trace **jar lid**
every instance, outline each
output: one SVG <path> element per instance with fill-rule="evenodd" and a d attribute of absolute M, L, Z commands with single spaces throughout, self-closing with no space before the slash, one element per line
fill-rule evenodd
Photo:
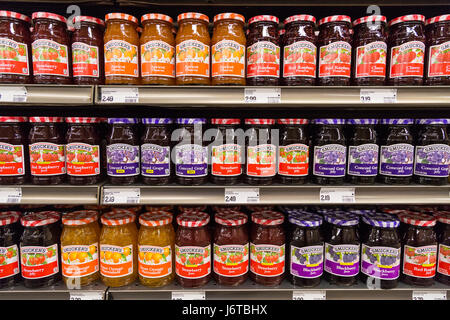
<path fill-rule="evenodd" d="M 210 220 L 210 216 L 206 213 L 202 212 L 183 212 L 182 214 L 178 215 L 177 219 L 177 223 L 182 226 L 187 227 L 201 227 L 207 225 Z"/>
<path fill-rule="evenodd" d="M 363 215 L 375 213 L 377 211 L 374 209 L 348 209 L 346 212 L 356 215 L 360 216 Z"/>
<path fill-rule="evenodd" d="M 269 15 L 257 15 L 259 16 L 255 16 L 249 19 L 248 22 L 249 25 L 256 22 L 260 22 L 265 21 L 274 22 L 278 24 L 279 22 L 279 18 L 275 16 Z"/>
<path fill-rule="evenodd" d="M 98 24 L 102 26 L 106 25 L 105 24 L 105 22 L 101 19 L 95 17 L 87 16 L 77 16 L 73 18 L 73 23 L 84 22 L 88 22 Z"/>
<path fill-rule="evenodd" d="M 173 211 L 173 206 L 147 206 L 149 205 L 145 206 L 145 210 L 148 212 L 166 211 L 167 212 Z"/>
<path fill-rule="evenodd" d="M 182 213 L 187 212 L 202 212 L 206 210 L 207 208 L 207 206 L 205 205 L 201 206 L 180 206 L 178 207 L 178 211 Z"/>
<path fill-rule="evenodd" d="M 379 120 L 377 119 L 347 119 L 346 122 L 346 124 L 377 124 Z"/>
<path fill-rule="evenodd" d="M 141 215 L 140 215 L 139 219 L 139 223 L 144 226 L 153 227 L 166 225 L 171 223 L 173 218 L 171 213 L 164 211 L 156 211 L 154 212 L 148 212 Z"/>
<path fill-rule="evenodd" d="M 388 228 L 396 228 L 400 225 L 400 221 L 394 216 L 386 213 L 377 212 L 375 213 L 369 213 L 365 215 L 362 216 L 362 220 L 367 224 L 377 227 Z"/>
<path fill-rule="evenodd" d="M 178 15 L 177 20 L 178 22 L 184 19 L 197 19 L 205 21 L 209 23 L 209 17 L 206 15 L 201 13 L 191 12 L 188 12 Z"/>
<path fill-rule="evenodd" d="M 4 226 L 7 225 L 12 224 L 18 221 L 21 216 L 21 213 L 17 211 L 3 211 L 5 212 L 0 212 L 0 226 Z"/>
<path fill-rule="evenodd" d="M 110 13 L 105 16 L 105 21 L 116 19 L 125 20 L 130 21 L 136 24 L 139 22 L 137 18 L 131 15 L 122 13 Z"/>
<path fill-rule="evenodd" d="M 211 123 L 214 124 L 230 124 L 228 125 L 236 124 L 240 124 L 240 119 L 223 119 L 213 118 L 212 120 L 211 118 Z"/>
<path fill-rule="evenodd" d="M 165 22 L 173 23 L 173 20 L 170 16 L 162 14 L 156 13 L 148 13 L 150 14 L 146 14 L 141 17 L 141 23 L 148 20 L 158 20 L 167 21 Z"/>
<path fill-rule="evenodd" d="M 231 226 L 237 226 L 245 224 L 248 220 L 247 215 L 241 212 L 235 211 L 229 210 L 231 211 L 226 211 L 220 212 L 215 215 L 215 222 L 222 225 Z"/>
<path fill-rule="evenodd" d="M 304 227 L 317 227 L 321 225 L 323 221 L 323 218 L 319 215 L 307 212 L 290 212 L 289 215 L 289 222 L 296 225 Z"/>
<path fill-rule="evenodd" d="M 27 122 L 28 120 L 28 118 L 26 117 L 14 117 L 4 116 L 0 116 L 0 122 Z"/>
<path fill-rule="evenodd" d="M 391 20 L 388 24 L 388 26 L 393 26 L 391 25 L 397 24 L 402 22 L 415 21 L 424 23 L 425 21 L 425 16 L 418 14 L 413 14 L 411 15 L 407 15 L 398 17 Z"/>
<path fill-rule="evenodd" d="M 241 209 L 241 206 L 213 206 L 212 208 L 214 212 L 219 213 L 225 211 L 238 211 L 238 213 Z"/>
<path fill-rule="evenodd" d="M 351 19 L 349 16 L 345 15 L 335 15 L 331 16 L 328 16 L 321 19 L 320 19 L 318 24 L 319 26 L 330 22 L 341 22 L 339 21 L 347 22 L 351 24 Z"/>
<path fill-rule="evenodd" d="M 48 123 L 55 123 L 64 122 L 64 118 L 62 117 L 30 117 L 29 120 L 30 122 L 35 123 L 39 122 Z"/>
<path fill-rule="evenodd" d="M 115 226 L 127 224 L 135 221 L 136 216 L 135 215 L 135 214 L 127 210 L 123 209 L 122 211 L 116 211 L 108 212 L 102 215 L 101 218 L 101 223 L 105 225 L 111 226 Z"/>
<path fill-rule="evenodd" d="M 409 125 L 414 123 L 414 119 L 381 119 L 380 122 L 382 124 L 394 124 Z"/>
<path fill-rule="evenodd" d="M 52 13 L 46 12 L 34 12 L 33 14 L 32 12 L 32 17 L 33 21 L 35 19 L 43 18 L 55 20 L 65 23 L 67 23 L 67 19 L 64 17 L 60 15 Z"/>
<path fill-rule="evenodd" d="M 90 210 L 78 210 L 80 211 L 75 211 L 65 214 L 62 218 L 62 223 L 65 225 L 73 226 L 82 225 L 88 224 L 98 220 L 98 214 L 96 211 Z"/>
<path fill-rule="evenodd" d="M 381 209 L 382 212 L 391 214 L 396 215 L 411 213 L 412 211 L 407 210 L 403 209 L 397 209 L 383 208 L 385 209 Z"/>
<path fill-rule="evenodd" d="M 99 118 L 89 117 L 68 117 L 70 118 L 66 118 L 66 122 L 69 123 L 98 123 L 100 122 Z"/>
<path fill-rule="evenodd" d="M 433 214 L 433 215 L 440 223 L 449 224 L 450 224 L 450 212 L 446 211 L 438 211 Z"/>
<path fill-rule="evenodd" d="M 333 212 L 325 214 L 324 218 L 328 223 L 340 226 L 353 226 L 358 225 L 359 221 L 359 217 L 355 215 L 350 213 L 336 212 Z"/>
<path fill-rule="evenodd" d="M 272 211 L 274 208 L 274 206 L 268 205 L 264 206 L 258 205 L 254 206 L 246 206 L 246 209 L 252 212 L 270 211 Z"/>
<path fill-rule="evenodd" d="M 206 118 L 177 118 L 176 121 L 177 124 L 205 124 L 206 122 Z"/>
<path fill-rule="evenodd" d="M 448 124 L 450 123 L 450 119 L 418 119 L 417 118 L 416 123 L 421 124 Z"/>
<path fill-rule="evenodd" d="M 275 119 L 245 119 L 245 124 L 258 124 L 267 125 L 271 125 L 275 124 Z"/>
<path fill-rule="evenodd" d="M 236 13 L 222 13 L 215 16 L 214 17 L 213 22 L 217 22 L 216 21 L 228 19 L 241 21 L 241 22 L 245 23 L 245 19 L 244 16 Z"/>
<path fill-rule="evenodd" d="M 279 124 L 300 124 L 298 125 L 304 124 L 308 124 L 309 122 L 309 120 L 307 119 L 278 119 L 277 122 Z"/>
<path fill-rule="evenodd" d="M 138 120 L 135 118 L 108 118 L 108 124 L 114 124 L 118 123 L 125 124 L 134 124 L 138 123 Z"/>
<path fill-rule="evenodd" d="M 446 21 L 450 21 L 450 14 L 445 14 L 447 15 L 443 15 L 430 18 L 426 20 L 426 25 L 432 24 L 434 23 Z"/>
<path fill-rule="evenodd" d="M 371 22 L 377 22 L 377 21 L 385 23 L 387 22 L 387 18 L 385 16 L 379 15 L 370 15 L 372 16 L 368 16 L 362 17 L 353 21 L 353 26 L 355 26 L 362 23 Z"/>
<path fill-rule="evenodd" d="M 315 124 L 329 124 L 340 125 L 345 123 L 345 119 L 315 119 L 313 120 Z"/>
<path fill-rule="evenodd" d="M 271 211 L 267 211 L 253 212 L 251 216 L 252 221 L 257 224 L 264 225 L 278 225 L 283 223 L 284 221 L 284 215 L 281 213 L 275 211 Z"/>
<path fill-rule="evenodd" d="M 399 214 L 398 216 L 401 222 L 412 225 L 416 226 L 431 227 L 435 225 L 436 224 L 436 220 L 433 216 L 422 213 L 416 212 L 409 212 L 407 213 Z"/>
<path fill-rule="evenodd" d="M 141 120 L 143 124 L 169 124 L 173 123 L 173 120 L 170 118 L 142 118 Z"/>
<path fill-rule="evenodd" d="M 21 220 L 21 224 L 25 227 L 34 227 L 43 226 L 57 222 L 60 218 L 60 216 L 58 212 L 54 211 L 42 211 L 40 212 L 34 212 L 22 217 Z"/>
<path fill-rule="evenodd" d="M 284 25 L 286 25 L 289 23 L 297 21 L 309 21 L 314 23 L 316 22 L 316 18 L 314 16 L 305 14 L 302 14 L 298 15 L 294 15 L 289 17 L 284 20 Z"/>
<path fill-rule="evenodd" d="M 0 17 L 7 17 L 22 20 L 28 23 L 32 22 L 31 21 L 31 19 L 27 16 L 16 12 L 3 10 L 0 10 Z"/>

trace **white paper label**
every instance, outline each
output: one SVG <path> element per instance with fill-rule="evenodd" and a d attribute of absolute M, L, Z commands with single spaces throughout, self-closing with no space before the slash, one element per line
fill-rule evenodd
<path fill-rule="evenodd" d="M 316 291 L 295 291 L 297 290 L 293 291 L 293 300 L 326 300 L 326 292 L 322 290 Z"/>
<path fill-rule="evenodd" d="M 172 292 L 172 300 L 206 300 L 206 296 L 205 291 L 175 291 L 177 292 Z"/>
<path fill-rule="evenodd" d="M 123 88 L 101 88 L 101 103 L 139 103 L 139 88 L 125 87 Z"/>
<path fill-rule="evenodd" d="M 224 199 L 225 203 L 259 203 L 260 201 L 260 197 L 259 188 L 225 188 L 225 197 Z"/>
<path fill-rule="evenodd" d="M 104 292 L 102 291 L 70 291 L 70 300 L 104 300 Z"/>
<path fill-rule="evenodd" d="M 244 103 L 257 103 L 266 104 L 277 103 L 281 103 L 281 88 L 244 88 Z"/>
<path fill-rule="evenodd" d="M 320 191 L 320 202 L 323 203 L 354 203 L 355 201 L 355 188 L 321 188 Z"/>
<path fill-rule="evenodd" d="M 441 291 L 413 291 L 412 296 L 412 300 L 447 300 L 447 296 L 445 290 Z"/>
<path fill-rule="evenodd" d="M 397 89 L 361 89 L 360 92 L 360 101 L 363 103 L 397 103 Z"/>
<path fill-rule="evenodd" d="M 111 189 L 105 188 L 103 192 L 103 204 L 138 204 L 140 201 L 140 188 L 132 188 L 128 189 L 128 188 L 121 189 L 117 188 Z"/>
<path fill-rule="evenodd" d="M 27 98 L 27 91 L 25 87 L 13 87 L 5 86 L 0 88 L 0 102 L 26 102 Z"/>
<path fill-rule="evenodd" d="M 0 188 L 0 203 L 19 203 L 21 202 L 22 194 L 22 189 L 20 188 Z"/>

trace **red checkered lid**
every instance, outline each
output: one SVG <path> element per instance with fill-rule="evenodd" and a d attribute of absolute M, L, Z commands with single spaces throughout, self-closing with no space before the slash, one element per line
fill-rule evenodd
<path fill-rule="evenodd" d="M 122 20 L 126 20 L 132 22 L 136 24 L 140 23 L 139 22 L 137 18 L 131 15 L 122 13 L 110 13 L 105 16 L 105 21 L 116 19 Z"/>
<path fill-rule="evenodd" d="M 204 226 L 208 224 L 210 220 L 210 216 L 206 213 L 202 212 L 185 212 L 177 216 L 177 222 L 180 226 L 189 227 L 200 227 Z"/>
<path fill-rule="evenodd" d="M 240 119 L 225 119 L 213 118 L 212 120 L 211 118 L 211 123 L 214 124 L 226 124 L 230 125 L 235 124 L 240 124 Z"/>
<path fill-rule="evenodd" d="M 222 13 L 215 16 L 214 17 L 213 22 L 215 22 L 221 20 L 228 20 L 228 19 L 241 21 L 241 22 L 245 23 L 245 19 L 244 16 L 236 13 Z"/>
<path fill-rule="evenodd" d="M 438 211 L 433 214 L 433 215 L 440 223 L 449 224 L 450 224 L 450 212 L 446 211 Z"/>
<path fill-rule="evenodd" d="M 154 227 L 166 225 L 171 223 L 173 218 L 172 214 L 168 212 L 164 211 L 157 211 L 153 212 L 149 212 L 142 214 L 139 218 L 139 223 L 142 225 L 150 227 Z"/>
<path fill-rule="evenodd" d="M 377 21 L 386 23 L 387 22 L 387 18 L 385 16 L 379 15 L 370 15 L 372 16 L 368 16 L 362 17 L 353 21 L 353 26 L 355 26 L 362 23 L 371 22 L 377 22 Z"/>
<path fill-rule="evenodd" d="M 307 21 L 315 23 L 316 22 L 316 18 L 314 16 L 305 14 L 302 14 L 298 15 L 294 15 L 289 17 L 284 20 L 284 25 L 286 25 L 289 23 L 297 21 Z"/>
<path fill-rule="evenodd" d="M 274 206 L 269 205 L 263 206 L 259 206 L 255 205 L 257 206 L 246 206 L 246 209 L 252 212 L 270 211 L 272 211 L 274 208 Z"/>
<path fill-rule="evenodd" d="M 100 119 L 99 118 L 89 117 L 68 117 L 70 118 L 66 118 L 66 122 L 71 123 L 99 123 L 100 121 Z"/>
<path fill-rule="evenodd" d="M 65 225 L 74 226 L 85 225 L 94 222 L 98 220 L 98 215 L 96 211 L 90 210 L 78 210 L 80 211 L 75 211 L 65 214 L 62 218 L 62 223 Z"/>
<path fill-rule="evenodd" d="M 31 19 L 27 16 L 16 12 L 3 10 L 0 10 L 0 17 L 7 17 L 21 20 L 26 22 L 29 23 L 31 22 Z"/>
<path fill-rule="evenodd" d="M 64 118 L 62 117 L 30 117 L 29 120 L 30 122 L 35 123 L 41 122 L 46 123 L 50 123 L 63 122 L 64 120 Z"/>
<path fill-rule="evenodd" d="M 28 118 L 26 117 L 18 117 L 0 116 L 0 122 L 27 122 L 28 120 Z"/>
<path fill-rule="evenodd" d="M 245 124 L 258 124 L 267 125 L 271 125 L 275 124 L 275 119 L 245 119 Z"/>
<path fill-rule="evenodd" d="M 67 19 L 64 17 L 60 15 L 52 13 L 46 12 L 36 12 L 32 13 L 32 18 L 33 20 L 41 18 L 43 18 L 55 20 L 65 23 L 67 23 Z"/>
<path fill-rule="evenodd" d="M 222 225 L 231 226 L 237 226 L 245 224 L 248 220 L 247 215 L 241 212 L 235 211 L 230 211 L 232 210 L 228 211 L 223 211 L 215 215 L 215 222 Z"/>
<path fill-rule="evenodd" d="M 430 18 L 426 20 L 426 25 L 427 25 L 439 22 L 450 21 L 450 14 L 445 14 L 447 15 L 442 15 Z"/>
<path fill-rule="evenodd" d="M 335 15 L 331 16 L 328 16 L 321 19 L 320 19 L 318 24 L 319 26 L 330 22 L 346 22 L 351 23 L 351 19 L 349 16 L 345 15 Z"/>
<path fill-rule="evenodd" d="M 201 211 L 205 211 L 207 208 L 206 204 L 201 206 L 179 206 L 178 209 L 181 212 L 186 212 Z"/>
<path fill-rule="evenodd" d="M 283 223 L 284 221 L 284 215 L 281 213 L 274 211 L 262 211 L 258 212 L 253 212 L 251 216 L 253 222 L 257 224 L 266 225 L 278 225 Z"/>
<path fill-rule="evenodd" d="M 239 206 L 213 206 L 212 208 L 214 212 L 219 213 L 219 212 L 228 211 L 240 211 L 241 207 Z"/>
<path fill-rule="evenodd" d="M 22 217 L 21 220 L 21 224 L 25 227 L 36 227 L 43 226 L 57 222 L 60 218 L 60 214 L 58 212 L 54 211 L 42 211 L 40 212 L 34 212 Z"/>
<path fill-rule="evenodd" d="M 108 212 L 102 215 L 101 219 L 101 223 L 105 225 L 111 226 L 115 226 L 122 225 L 134 222 L 136 218 L 135 214 L 132 212 L 128 210 L 123 210 L 121 211 L 114 211 Z"/>
<path fill-rule="evenodd" d="M 141 23 L 148 20 L 160 20 L 165 21 L 171 23 L 173 23 L 173 19 L 170 16 L 162 14 L 156 13 L 150 13 L 143 15 L 141 18 Z"/>
<path fill-rule="evenodd" d="M 279 18 L 275 16 L 269 15 L 257 15 L 259 16 L 255 16 L 249 19 L 248 23 L 249 25 L 256 22 L 260 22 L 264 21 L 273 22 L 278 24 L 279 22 Z"/>
<path fill-rule="evenodd" d="M 388 26 L 393 26 L 391 25 L 397 24 L 402 22 L 406 22 L 413 21 L 425 23 L 425 16 L 418 14 L 413 14 L 411 15 L 407 15 L 398 17 L 391 20 L 388 24 Z"/>
<path fill-rule="evenodd" d="M 178 15 L 177 20 L 178 22 L 185 19 L 196 19 L 204 21 L 209 23 L 209 17 L 206 15 L 201 13 L 191 12 L 188 12 Z"/>
<path fill-rule="evenodd" d="M 145 206 L 145 210 L 149 212 L 166 211 L 171 212 L 169 211 L 173 211 L 173 206 Z"/>
<path fill-rule="evenodd" d="M 0 212 L 0 226 L 3 226 L 8 225 L 14 223 L 18 221 L 21 215 L 21 213 L 17 211 L 3 211 L 5 212 Z"/>
<path fill-rule="evenodd" d="M 77 16 L 73 18 L 73 23 L 84 22 L 88 22 L 98 24 L 104 26 L 105 24 L 105 22 L 101 19 L 95 17 L 87 16 Z"/>
<path fill-rule="evenodd" d="M 277 120 L 278 124 L 308 124 L 309 122 L 309 120 L 307 119 L 279 119 Z"/>
<path fill-rule="evenodd" d="M 395 215 L 411 213 L 415 213 L 413 211 L 402 209 L 382 209 L 381 211 L 385 213 L 387 213 Z"/>
<path fill-rule="evenodd" d="M 399 218 L 401 222 L 412 225 L 416 226 L 431 227 L 435 225 L 436 224 L 436 220 L 433 216 L 421 213 L 415 212 L 411 212 L 407 213 L 399 214 L 398 217 Z"/>

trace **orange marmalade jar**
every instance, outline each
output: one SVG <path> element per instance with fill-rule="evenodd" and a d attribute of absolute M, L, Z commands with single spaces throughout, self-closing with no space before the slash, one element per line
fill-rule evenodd
<path fill-rule="evenodd" d="M 139 57 L 138 52 L 139 40 L 139 36 L 137 31 L 138 19 L 130 15 L 121 13 L 110 13 L 105 16 L 106 26 L 104 37 L 105 71 L 105 84 L 139 84 Z"/>
<path fill-rule="evenodd" d="M 214 16 L 214 25 L 211 50 L 212 62 L 212 85 L 245 85 L 245 58 L 246 38 L 244 30 L 245 19 L 242 15 L 234 13 L 222 13 Z"/>
<path fill-rule="evenodd" d="M 144 27 L 143 32 L 140 38 L 141 51 L 141 75 L 143 84 L 166 85 L 175 85 L 175 38 L 172 32 L 173 20 L 171 17 L 161 14 L 151 13 L 142 16 L 141 21 Z"/>
<path fill-rule="evenodd" d="M 179 26 L 178 32 L 176 38 L 176 85 L 210 85 L 210 37 L 208 29 L 209 19 L 206 15 L 199 13 L 187 12 L 179 15 L 177 19 Z"/>

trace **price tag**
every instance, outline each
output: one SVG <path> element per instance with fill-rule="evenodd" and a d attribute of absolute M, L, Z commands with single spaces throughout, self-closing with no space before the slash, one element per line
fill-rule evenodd
<path fill-rule="evenodd" d="M 206 300 L 206 296 L 205 291 L 176 291 L 172 292 L 172 300 Z"/>
<path fill-rule="evenodd" d="M 244 88 L 244 102 L 247 103 L 273 104 L 277 103 L 281 103 L 281 88 Z"/>
<path fill-rule="evenodd" d="M 104 292 L 102 291 L 70 291 L 70 300 L 104 300 Z"/>
<path fill-rule="evenodd" d="M 361 89 L 360 92 L 360 101 L 363 103 L 397 103 L 397 89 Z"/>
<path fill-rule="evenodd" d="M 321 188 L 320 191 L 320 202 L 323 203 L 354 203 L 355 201 L 355 188 Z"/>
<path fill-rule="evenodd" d="M 445 290 L 441 291 L 413 291 L 412 296 L 412 300 L 447 300 L 447 295 Z"/>
<path fill-rule="evenodd" d="M 22 194 L 22 189 L 20 188 L 0 188 L 0 203 L 19 203 L 21 202 Z"/>
<path fill-rule="evenodd" d="M 326 300 L 326 291 L 322 290 L 316 291 L 298 291 L 294 290 L 293 293 L 293 300 Z"/>
<path fill-rule="evenodd" d="M 124 189 L 116 188 L 105 188 L 103 192 L 103 204 L 138 204 L 140 201 L 140 188 L 122 188 Z"/>
<path fill-rule="evenodd" d="M 131 87 L 125 87 L 123 88 L 102 88 L 101 93 L 101 103 L 139 103 L 139 89 Z"/>
<path fill-rule="evenodd" d="M 25 87 L 13 87 L 5 86 L 0 88 L 0 102 L 26 102 L 27 98 L 27 91 Z"/>
<path fill-rule="evenodd" d="M 260 201 L 260 197 L 259 188 L 225 188 L 225 195 L 224 199 L 225 203 L 259 203 Z"/>

